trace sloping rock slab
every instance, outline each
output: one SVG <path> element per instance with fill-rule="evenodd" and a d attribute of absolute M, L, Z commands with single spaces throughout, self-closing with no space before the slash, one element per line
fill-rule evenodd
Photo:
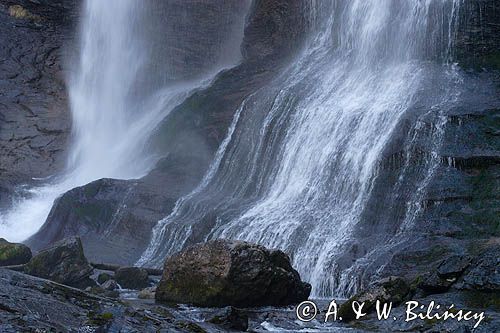
<path fill-rule="evenodd" d="M 25 332 L 158 332 L 202 332 L 206 331 L 200 326 L 209 326 L 215 333 L 221 330 L 214 330 L 215 326 L 210 324 L 196 323 L 183 319 L 176 319 L 169 309 L 152 305 L 131 305 L 118 301 L 93 295 L 83 291 L 42 279 L 5 269 L 0 269 L 0 332 L 4 333 Z"/>

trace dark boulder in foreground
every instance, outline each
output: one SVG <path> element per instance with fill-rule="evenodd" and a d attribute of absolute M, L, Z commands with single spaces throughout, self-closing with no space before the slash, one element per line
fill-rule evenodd
<path fill-rule="evenodd" d="M 280 250 L 270 250 L 258 245 L 237 241 L 217 240 L 195 245 L 171 257 L 166 261 L 163 275 L 156 293 L 156 301 L 170 303 L 186 303 L 201 306 L 213 307 L 228 306 L 246 307 L 271 305 L 276 306 L 293 304 L 307 299 L 312 288 L 308 283 L 302 282 L 298 273 L 291 265 L 289 257 Z"/>
<path fill-rule="evenodd" d="M 0 237 L 0 266 L 17 265 L 21 265 L 27 263 L 32 257 L 31 250 L 27 246 L 23 244 L 11 243 Z"/>
<path fill-rule="evenodd" d="M 93 270 L 84 255 L 81 240 L 77 237 L 73 237 L 65 239 L 42 251 L 32 258 L 25 267 L 25 271 L 27 274 L 43 278 L 73 287 L 82 288 L 96 284 L 89 278 Z"/>
<path fill-rule="evenodd" d="M 123 267 L 115 270 L 115 279 L 118 284 L 123 288 L 128 289 L 134 289 L 139 290 L 145 288 L 149 286 L 149 279 L 147 270 L 141 268 L 135 267 Z"/>

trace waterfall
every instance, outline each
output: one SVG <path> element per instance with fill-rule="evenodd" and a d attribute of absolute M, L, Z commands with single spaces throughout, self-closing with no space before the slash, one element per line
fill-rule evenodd
<path fill-rule="evenodd" d="M 165 257 L 194 242 L 217 238 L 241 239 L 284 250 L 291 255 L 294 265 L 304 279 L 313 285 L 313 296 L 350 295 L 357 287 L 357 282 L 350 281 L 349 268 L 354 271 L 355 264 L 344 263 L 339 256 L 352 240 L 355 227 L 366 219 L 365 209 L 374 192 L 374 188 L 385 151 L 405 118 L 411 115 L 417 118 L 431 115 L 440 120 L 442 111 L 456 102 L 459 76 L 450 61 L 459 0 L 363 0 L 312 2 L 307 4 L 312 27 L 308 42 L 294 62 L 277 78 L 245 100 L 236 114 L 226 139 L 221 145 L 205 178 L 193 192 L 178 201 L 172 213 L 160 221 L 154 229 L 150 244 L 137 264 L 161 266 Z M 443 130 L 435 130 L 432 135 L 432 156 L 419 171 L 419 180 L 414 184 L 413 192 L 425 191 L 426 182 L 432 175 Z M 405 221 L 399 221 L 402 230 L 413 222 L 409 213 Z M 404 151 L 412 152 L 410 137 Z M 418 201 L 420 197 L 416 193 L 411 200 Z M 386 191 L 397 190 L 397 186 Z"/>
<path fill-rule="evenodd" d="M 147 149 L 148 140 L 156 127 L 174 107 L 178 105 L 194 90 L 208 84 L 218 71 L 238 63 L 242 55 L 238 52 L 243 32 L 243 19 L 235 20 L 226 34 L 229 40 L 220 46 L 220 60 L 215 59 L 213 66 L 206 68 L 199 77 L 179 80 L 168 75 L 175 72 L 175 68 L 159 68 L 159 64 L 165 63 L 164 56 L 165 46 L 156 39 L 162 30 L 161 21 L 151 21 L 156 7 L 166 3 L 145 2 L 133 0 L 86 0 L 83 5 L 80 32 L 79 55 L 77 61 L 71 64 L 71 73 L 67 81 L 72 119 L 72 138 L 66 170 L 61 174 L 52 176 L 45 185 L 29 189 L 30 195 L 17 201 L 9 211 L 0 213 L 0 235 L 12 241 L 22 241 L 36 232 L 45 221 L 55 199 L 66 191 L 101 178 L 133 179 L 141 177 L 148 173 L 159 157 Z"/>

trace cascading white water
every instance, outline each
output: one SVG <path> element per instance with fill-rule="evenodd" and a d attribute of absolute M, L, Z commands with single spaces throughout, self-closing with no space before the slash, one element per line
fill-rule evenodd
<path fill-rule="evenodd" d="M 456 76 L 447 64 L 439 65 L 434 62 L 446 62 L 451 43 L 454 20 L 459 0 L 353 0 L 351 1 L 313 2 L 310 13 L 316 13 L 315 22 L 319 22 L 304 51 L 287 72 L 246 100 L 237 113 L 226 139 L 221 146 L 206 177 L 196 190 L 178 202 L 172 214 L 159 222 L 155 228 L 151 243 L 137 264 L 161 265 L 164 257 L 181 249 L 196 237 L 193 224 L 206 223 L 206 217 L 211 215 L 212 231 L 202 237 L 207 239 L 220 237 L 245 240 L 283 249 L 292 255 L 294 265 L 304 279 L 312 283 L 314 296 L 325 296 L 342 293 L 349 281 L 341 278 L 336 257 L 349 242 L 353 229 L 360 222 L 364 208 L 371 195 L 381 157 L 403 116 L 423 99 L 420 93 L 431 77 L 439 77 L 440 83 L 448 87 Z M 455 98 L 454 94 L 437 89 L 431 103 L 443 105 Z"/>
<path fill-rule="evenodd" d="M 13 208 L 0 215 L 0 236 L 12 241 L 22 241 L 37 231 L 45 221 L 55 199 L 64 192 L 100 178 L 113 178 L 128 179 L 141 177 L 149 171 L 158 158 L 147 151 L 145 146 L 155 128 L 175 106 L 181 103 L 190 92 L 206 84 L 217 72 L 238 62 L 241 55 L 231 49 L 231 55 L 218 62 L 214 68 L 205 68 L 203 75 L 191 81 L 173 82 L 170 78 L 154 81 L 157 68 L 147 68 L 155 61 L 150 48 L 162 46 L 146 42 L 149 37 L 142 25 L 149 19 L 148 5 L 141 1 L 131 0 L 86 0 L 83 7 L 83 18 L 80 30 L 80 54 L 68 81 L 69 96 L 72 115 L 72 133 L 73 139 L 67 168 L 64 173 L 44 186 L 31 189 L 31 196 L 15 203 Z M 234 20 L 233 32 L 227 46 L 221 45 L 221 53 L 225 47 L 239 49 L 234 40 L 242 38 L 243 20 Z M 165 73 L 169 73 L 169 68 L 162 68 Z"/>

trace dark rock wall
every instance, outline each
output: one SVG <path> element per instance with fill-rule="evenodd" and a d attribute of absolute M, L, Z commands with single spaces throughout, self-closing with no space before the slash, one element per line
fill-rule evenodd
<path fill-rule="evenodd" d="M 61 169 L 64 164 L 65 151 L 70 125 L 66 91 L 64 83 L 65 75 L 63 68 L 65 45 L 73 39 L 75 1 L 66 0 L 46 1 L 13 1 L 1 0 L 0 5 L 0 159 L 0 208 L 8 205 L 15 186 L 25 182 L 30 182 L 32 177 L 46 177 Z M 12 6 L 22 6 L 23 11 L 18 8 Z"/>
<path fill-rule="evenodd" d="M 490 68 L 500 69 L 500 1 L 494 0 L 464 0 L 460 12 L 460 16 L 459 29 L 456 43 L 457 55 L 457 59 L 464 67 L 483 68 L 492 69 Z"/>
<path fill-rule="evenodd" d="M 251 0 L 234 1 L 228 0 L 215 1 L 197 0 L 146 0 L 146 11 L 143 28 L 145 36 L 144 41 L 151 50 L 152 65 L 156 70 L 166 81 L 190 79 L 194 77 L 199 77 L 213 70 L 222 65 L 233 65 L 239 62 L 241 58 L 240 45 L 246 18 Z"/>

